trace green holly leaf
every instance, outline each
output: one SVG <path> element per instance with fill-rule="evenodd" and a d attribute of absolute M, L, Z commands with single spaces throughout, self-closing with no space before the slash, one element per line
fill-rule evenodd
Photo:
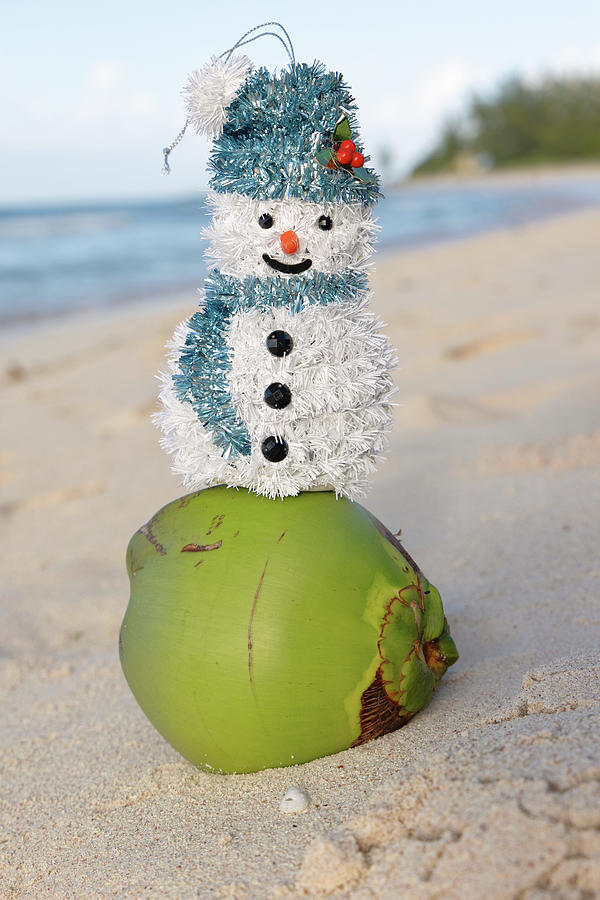
<path fill-rule="evenodd" d="M 365 169 L 363 166 L 359 168 L 352 168 L 351 171 L 354 177 L 363 182 L 368 183 L 376 183 L 376 178 L 373 172 Z"/>
<path fill-rule="evenodd" d="M 344 117 L 341 121 L 337 123 L 333 136 L 334 143 L 340 143 L 344 140 L 348 139 L 352 139 L 352 133 L 349 122 L 348 117 Z"/>
<path fill-rule="evenodd" d="M 333 157 L 333 152 L 329 149 L 325 148 L 318 151 L 315 155 L 316 161 L 325 167 L 328 167 L 330 162 Z"/>

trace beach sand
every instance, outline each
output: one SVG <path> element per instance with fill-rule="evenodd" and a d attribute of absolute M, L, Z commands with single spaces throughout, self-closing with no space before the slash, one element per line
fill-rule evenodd
<path fill-rule="evenodd" d="M 373 278 L 374 302 L 400 355 L 398 406 L 391 448 L 364 503 L 395 532 L 441 592 L 461 659 L 446 675 L 428 707 L 401 730 L 347 752 L 294 768 L 226 777 L 201 773 L 177 755 L 147 722 L 124 681 L 118 661 L 117 634 L 129 595 L 123 557 L 130 535 L 162 505 L 182 494 L 151 423 L 166 338 L 196 303 L 194 295 L 73 317 L 5 335 L 1 338 L 0 513 L 3 600 L 0 612 L 1 761 L 0 892 L 1 898 L 278 898 L 330 896 L 355 900 L 446 898 L 588 898 L 600 895 L 600 625 L 598 539 L 600 531 L 600 296 L 598 260 L 599 211 L 588 212 L 379 259 Z M 279 802 L 290 785 L 306 790 L 312 801 L 305 813 L 282 815 Z"/>

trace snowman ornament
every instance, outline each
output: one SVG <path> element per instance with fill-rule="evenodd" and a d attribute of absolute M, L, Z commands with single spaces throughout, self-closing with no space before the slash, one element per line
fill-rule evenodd
<path fill-rule="evenodd" d="M 199 310 L 177 328 L 169 346 L 169 365 L 161 377 L 160 410 L 155 417 L 176 472 L 190 492 L 157 512 L 131 538 L 126 558 L 132 591 L 118 641 L 123 672 L 137 701 L 156 728 L 184 757 L 209 772 L 230 773 L 293 765 L 364 743 L 401 727 L 428 702 L 443 673 L 458 658 L 438 594 L 396 537 L 355 500 L 364 493 L 391 424 L 394 353 L 369 305 L 367 268 L 376 226 L 370 210 L 381 193 L 359 137 L 354 101 L 340 74 L 327 71 L 321 63 L 297 64 L 289 44 L 290 65 L 278 73 L 253 68 L 248 58 L 231 50 L 192 75 L 185 90 L 189 123 L 212 140 L 207 257 L 212 261 Z"/>
<path fill-rule="evenodd" d="M 376 458 L 382 453 L 391 421 L 393 352 L 375 315 L 370 310 L 366 268 L 377 226 L 370 211 L 380 192 L 375 174 L 365 166 L 354 112 L 355 104 L 339 74 L 325 71 L 321 64 L 297 65 L 278 74 L 253 69 L 248 58 L 234 54 L 225 62 L 217 60 L 192 75 L 186 89 L 189 121 L 201 132 L 214 137 L 208 204 L 213 218 L 205 233 L 209 243 L 207 255 L 214 267 L 207 278 L 201 309 L 176 330 L 160 396 L 163 409 L 156 418 L 163 432 L 162 446 L 173 455 L 173 469 L 189 490 L 219 484 L 244 487 L 270 497 L 285 497 L 309 490 L 330 490 L 354 500 L 364 493 Z"/>

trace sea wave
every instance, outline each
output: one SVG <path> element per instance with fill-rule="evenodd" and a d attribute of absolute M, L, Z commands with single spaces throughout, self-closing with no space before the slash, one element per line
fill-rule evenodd
<path fill-rule="evenodd" d="M 27 214 L 5 213 L 0 212 L 0 240 L 20 240 L 24 241 L 49 237 L 86 234 L 96 234 L 120 228 L 125 228 L 130 220 L 130 215 L 123 213 L 109 213 L 83 212 L 61 213 Z"/>
<path fill-rule="evenodd" d="M 145 202 L 0 210 L 0 321 L 24 320 L 79 308 L 115 303 L 125 298 L 146 297 L 162 291 L 186 290 L 202 284 L 206 271 L 201 234 L 209 216 L 201 195 L 167 202 Z M 382 249 L 408 247 L 456 237 L 500 227 L 510 227 L 545 216 L 600 203 L 600 178 L 572 179 L 556 178 L 519 183 L 498 181 L 475 184 L 414 184 L 390 193 L 374 210 L 381 228 L 379 244 Z"/>

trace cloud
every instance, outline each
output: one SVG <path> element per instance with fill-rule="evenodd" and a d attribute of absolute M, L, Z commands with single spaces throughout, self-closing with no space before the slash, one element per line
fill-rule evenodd
<path fill-rule="evenodd" d="M 89 70 L 83 82 L 81 93 L 71 114 L 73 123 L 91 133 L 109 130 L 129 131 L 131 126 L 139 126 L 140 122 L 152 119 L 157 113 L 157 104 L 153 94 L 134 85 L 125 67 L 117 61 L 107 60 L 95 63 Z"/>
<path fill-rule="evenodd" d="M 578 75 L 583 76 L 596 75 L 600 74 L 600 43 L 594 47 L 586 49 L 573 45 L 566 46 L 553 57 L 544 72 L 559 76 L 567 77 L 571 75 Z"/>
<path fill-rule="evenodd" d="M 133 91 L 128 98 L 128 103 L 129 109 L 132 115 L 138 118 L 144 119 L 153 118 L 157 114 L 158 105 L 154 96 L 148 92 L 140 91 Z"/>
<path fill-rule="evenodd" d="M 400 91 L 382 93 L 374 104 L 371 119 L 374 125 L 382 126 L 394 121 L 402 121 L 410 117 L 411 122 L 418 122 L 423 125 L 436 121 L 461 108 L 472 90 L 480 88 L 491 80 L 489 73 L 470 65 L 465 61 L 455 58 L 449 58 L 427 72 L 425 77 Z"/>
<path fill-rule="evenodd" d="M 454 110 L 463 103 L 469 91 L 478 79 L 478 73 L 464 61 L 459 59 L 449 59 L 433 70 L 427 76 L 416 88 L 416 104 L 423 117 L 429 118 L 447 115 L 449 111 Z"/>
<path fill-rule="evenodd" d="M 363 118 L 377 146 L 391 145 L 395 154 L 397 169 L 404 170 L 433 144 L 444 121 L 465 108 L 468 98 L 473 91 L 485 89 L 494 83 L 493 73 L 457 57 L 448 57 L 432 68 L 421 78 L 401 90 L 383 92 L 374 102 L 370 110 L 365 109 Z"/>
<path fill-rule="evenodd" d="M 95 63 L 88 72 L 86 80 L 87 89 L 93 92 L 104 93 L 112 91 L 123 83 L 125 75 L 124 67 L 116 61 L 108 60 Z"/>
<path fill-rule="evenodd" d="M 139 144 L 152 135 L 151 140 L 156 140 L 155 132 L 161 125 L 170 128 L 173 120 L 173 109 L 161 110 L 157 95 L 144 84 L 139 83 L 136 77 L 121 62 L 114 60 L 101 60 L 93 63 L 78 79 L 74 79 L 71 90 L 60 95 L 50 91 L 32 94 L 22 101 L 14 116 L 16 126 L 10 130 L 9 140 L 13 147 L 19 149 L 39 140 L 40 129 L 43 129 L 43 143 L 48 148 L 97 148 L 110 143 Z"/>

